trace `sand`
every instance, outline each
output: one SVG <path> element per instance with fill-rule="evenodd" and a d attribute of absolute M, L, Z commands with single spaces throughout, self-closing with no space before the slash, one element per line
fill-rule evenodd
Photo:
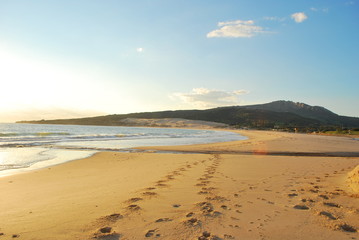
<path fill-rule="evenodd" d="M 358 188 L 359 142 L 347 138 L 273 132 L 251 131 L 241 131 L 250 139 L 243 141 L 186 146 L 141 148 L 152 151 L 132 153 L 103 152 L 86 159 L 74 161 L 44 169 L 0 178 L 0 239 L 57 239 L 101 239 L 113 240 L 122 239 L 269 239 L 359 239 L 359 203 Z M 169 151 L 163 154 L 153 150 Z M 176 153 L 170 151 L 183 151 Z"/>
<path fill-rule="evenodd" d="M 354 192 L 359 193 L 359 164 L 355 169 L 348 174 L 348 181 L 349 185 L 352 189 Z"/>
<path fill-rule="evenodd" d="M 119 124 L 126 126 L 130 126 L 151 127 L 160 127 L 183 128 L 187 128 L 206 129 L 221 128 L 225 128 L 229 125 L 222 123 L 213 122 L 197 120 L 192 120 L 177 118 L 166 118 L 154 119 L 134 118 L 126 118 L 119 121 Z"/>

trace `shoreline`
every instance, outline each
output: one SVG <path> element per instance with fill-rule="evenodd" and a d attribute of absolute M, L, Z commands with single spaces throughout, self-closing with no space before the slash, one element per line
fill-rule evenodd
<path fill-rule="evenodd" d="M 302 133 L 292 133 L 273 131 L 251 130 L 233 130 L 223 129 L 223 131 L 230 131 L 247 137 L 248 139 L 237 141 L 215 143 L 213 147 L 211 144 L 201 144 L 187 145 L 169 146 L 137 147 L 133 149 L 147 150 L 168 151 L 185 152 L 196 150 L 193 152 L 202 153 L 215 153 L 222 154 L 226 153 L 237 154 L 258 154 L 298 156 L 327 156 L 350 157 L 359 157 L 359 142 L 353 139 L 342 136 L 315 135 Z M 311 146 L 305 142 L 308 141 L 317 141 L 315 146 Z M 337 144 L 346 145 L 342 146 L 336 147 Z M 342 151 L 335 151 L 338 149 Z"/>
<path fill-rule="evenodd" d="M 172 144 L 183 145 L 186 141 L 181 137 L 177 138 L 170 135 L 165 141 L 160 137 L 155 137 L 152 139 L 143 139 L 139 138 L 134 140 L 130 138 L 125 138 L 113 139 L 109 141 L 105 141 L 99 140 L 98 145 L 91 145 L 91 141 L 84 140 L 72 146 L 71 140 L 68 142 L 64 140 L 65 145 L 54 143 L 54 145 L 34 145 L 24 146 L 20 144 L 21 148 L 17 143 L 13 143 L 14 147 L 8 147 L 0 148 L 0 157 L 4 156 L 5 158 L 3 162 L 5 163 L 4 168 L 6 168 L 6 162 L 11 167 L 0 171 L 0 177 L 15 174 L 18 172 L 26 172 L 61 164 L 70 161 L 78 160 L 92 155 L 97 152 L 105 152 L 109 151 L 118 152 L 127 152 L 142 151 L 134 148 L 138 146 L 152 146 L 154 142 L 156 145 L 167 144 Z M 224 135 L 220 133 L 214 133 L 212 138 L 208 139 L 203 137 L 198 138 L 189 136 L 188 141 L 193 143 L 201 141 L 205 144 L 215 141 L 233 141 L 233 139 L 245 138 L 244 136 L 238 135 L 237 137 L 229 136 L 215 136 L 218 135 Z M 176 129 L 221 132 L 226 130 L 215 131 L 217 129 L 210 129 L 178 128 Z M 28 159 L 33 159 L 27 162 L 18 161 L 19 158 Z M 229 135 L 234 132 L 227 131 Z M 11 161 L 11 158 L 15 158 L 15 161 Z M 164 129 L 159 127 L 156 129 Z M 168 128 L 167 131 L 171 131 Z"/>
<path fill-rule="evenodd" d="M 84 157 L 72 157 L 71 160 L 62 160 L 58 161 L 55 159 L 57 158 L 38 162 L 28 167 L 22 168 L 7 169 L 0 171 L 0 177 L 10 176 L 15 174 L 38 170 L 59 165 L 68 162 L 75 161 L 90 157 L 99 152 L 125 152 L 130 153 L 143 151 L 148 152 L 166 153 L 187 154 L 221 154 L 225 153 L 227 154 L 252 155 L 257 155 L 264 154 L 261 150 L 249 151 L 228 151 L 218 150 L 220 151 L 212 150 L 195 150 L 197 151 L 188 150 L 187 145 L 190 149 L 194 146 L 205 146 L 209 144 L 228 143 L 232 142 L 234 143 L 238 142 L 239 143 L 249 139 L 245 139 L 241 140 L 198 144 L 181 145 L 167 146 L 146 146 L 118 149 L 89 149 L 80 147 L 78 148 L 73 148 L 65 149 L 59 148 L 59 150 L 82 151 L 90 151 L 93 153 L 89 153 Z M 265 155 L 284 156 L 296 156 L 319 157 L 359 157 L 359 151 L 355 152 L 302 152 L 294 151 L 290 152 L 280 151 L 276 151 L 272 152 L 266 151 Z M 186 127 L 188 128 L 172 127 L 178 129 L 201 130 L 226 131 L 239 134 L 244 137 L 245 137 L 246 132 L 270 133 L 272 131 L 254 130 L 240 130 L 225 128 L 208 129 L 206 128 L 196 128 Z M 341 135 L 332 135 L 314 134 L 316 136 L 339 137 L 345 137 L 349 139 L 352 137 Z M 294 134 L 294 133 L 280 132 L 276 131 L 272 133 L 287 134 Z M 300 135 L 312 135 L 313 134 L 296 133 Z M 158 127 L 152 127 L 146 126 L 143 128 L 160 128 Z M 47 164 L 48 162 L 52 162 L 51 164 Z"/>
<path fill-rule="evenodd" d="M 0 219 L 8 219 L 0 224 L 0 239 L 11 239 L 15 234 L 20 239 L 108 239 L 112 240 L 125 239 L 197 239 L 207 232 L 213 237 L 220 239 L 350 239 L 359 235 L 359 198 L 346 182 L 348 175 L 359 163 L 359 158 L 355 156 L 312 156 L 322 153 L 357 152 L 359 142 L 345 138 L 256 131 L 237 131 L 249 139 L 240 141 L 204 144 L 175 146 L 143 147 L 135 149 L 152 152 L 121 153 L 117 152 L 99 152 L 89 158 L 73 161 L 42 169 L 0 178 L 0 191 L 6 194 L 0 199 Z M 303 155 L 273 155 L 277 153 L 300 153 Z M 163 154 L 155 151 L 177 151 L 181 153 L 169 153 Z M 193 151 L 197 154 L 184 154 L 180 151 Z"/>

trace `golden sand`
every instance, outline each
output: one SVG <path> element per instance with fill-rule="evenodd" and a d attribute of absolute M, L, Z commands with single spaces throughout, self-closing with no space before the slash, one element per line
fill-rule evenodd
<path fill-rule="evenodd" d="M 357 167 L 348 174 L 348 179 L 349 185 L 352 189 L 355 192 L 359 194 L 359 164 Z"/>
<path fill-rule="evenodd" d="M 92 239 L 120 240 L 129 239 L 265 239 L 359 239 L 359 200 L 356 187 L 358 183 L 354 169 L 359 163 L 359 142 L 346 138 L 272 132 L 242 131 L 250 139 L 243 141 L 186 146 L 141 148 L 154 150 L 169 151 L 169 153 L 144 152 L 130 153 L 103 152 L 86 159 L 69 162 L 61 165 L 26 173 L 0 178 L 0 240 L 5 239 L 47 240 Z M 184 153 L 175 153 L 170 151 L 181 151 Z"/>

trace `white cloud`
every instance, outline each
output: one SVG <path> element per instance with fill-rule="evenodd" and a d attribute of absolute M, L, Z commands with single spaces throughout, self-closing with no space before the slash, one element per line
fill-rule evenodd
<path fill-rule="evenodd" d="M 259 26 L 254 25 L 254 21 L 252 20 L 245 21 L 241 20 L 234 20 L 236 21 L 219 22 L 218 25 L 221 28 L 212 31 L 207 34 L 207 38 L 221 37 L 238 38 L 242 38 L 246 37 L 248 38 L 260 33 L 264 33 L 263 28 Z"/>
<path fill-rule="evenodd" d="M 140 47 L 135 50 L 139 53 L 141 53 L 145 50 L 141 47 Z"/>
<path fill-rule="evenodd" d="M 204 108 L 209 107 L 215 107 L 222 106 L 235 105 L 239 103 L 238 96 L 248 92 L 244 90 L 228 91 L 216 90 L 212 90 L 204 88 L 195 88 L 189 93 L 174 93 L 171 98 L 176 98 L 181 100 L 185 103 L 198 107 Z"/>
<path fill-rule="evenodd" d="M 300 23 L 304 21 L 308 18 L 306 14 L 303 12 L 298 12 L 291 15 L 292 20 L 293 18 L 295 22 Z"/>

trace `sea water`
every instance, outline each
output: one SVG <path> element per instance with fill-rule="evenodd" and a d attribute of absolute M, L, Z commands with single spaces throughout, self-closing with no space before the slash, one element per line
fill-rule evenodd
<path fill-rule="evenodd" d="M 90 126 L 68 125 L 51 125 L 29 124 L 0 124 L 0 176 L 12 174 L 18 172 L 47 167 L 53 165 L 90 156 L 99 151 L 132 151 L 131 148 L 142 146 L 182 145 L 242 140 L 247 138 L 236 133 L 224 131 L 183 129 L 161 128 L 128 127 L 106 126 Z"/>

